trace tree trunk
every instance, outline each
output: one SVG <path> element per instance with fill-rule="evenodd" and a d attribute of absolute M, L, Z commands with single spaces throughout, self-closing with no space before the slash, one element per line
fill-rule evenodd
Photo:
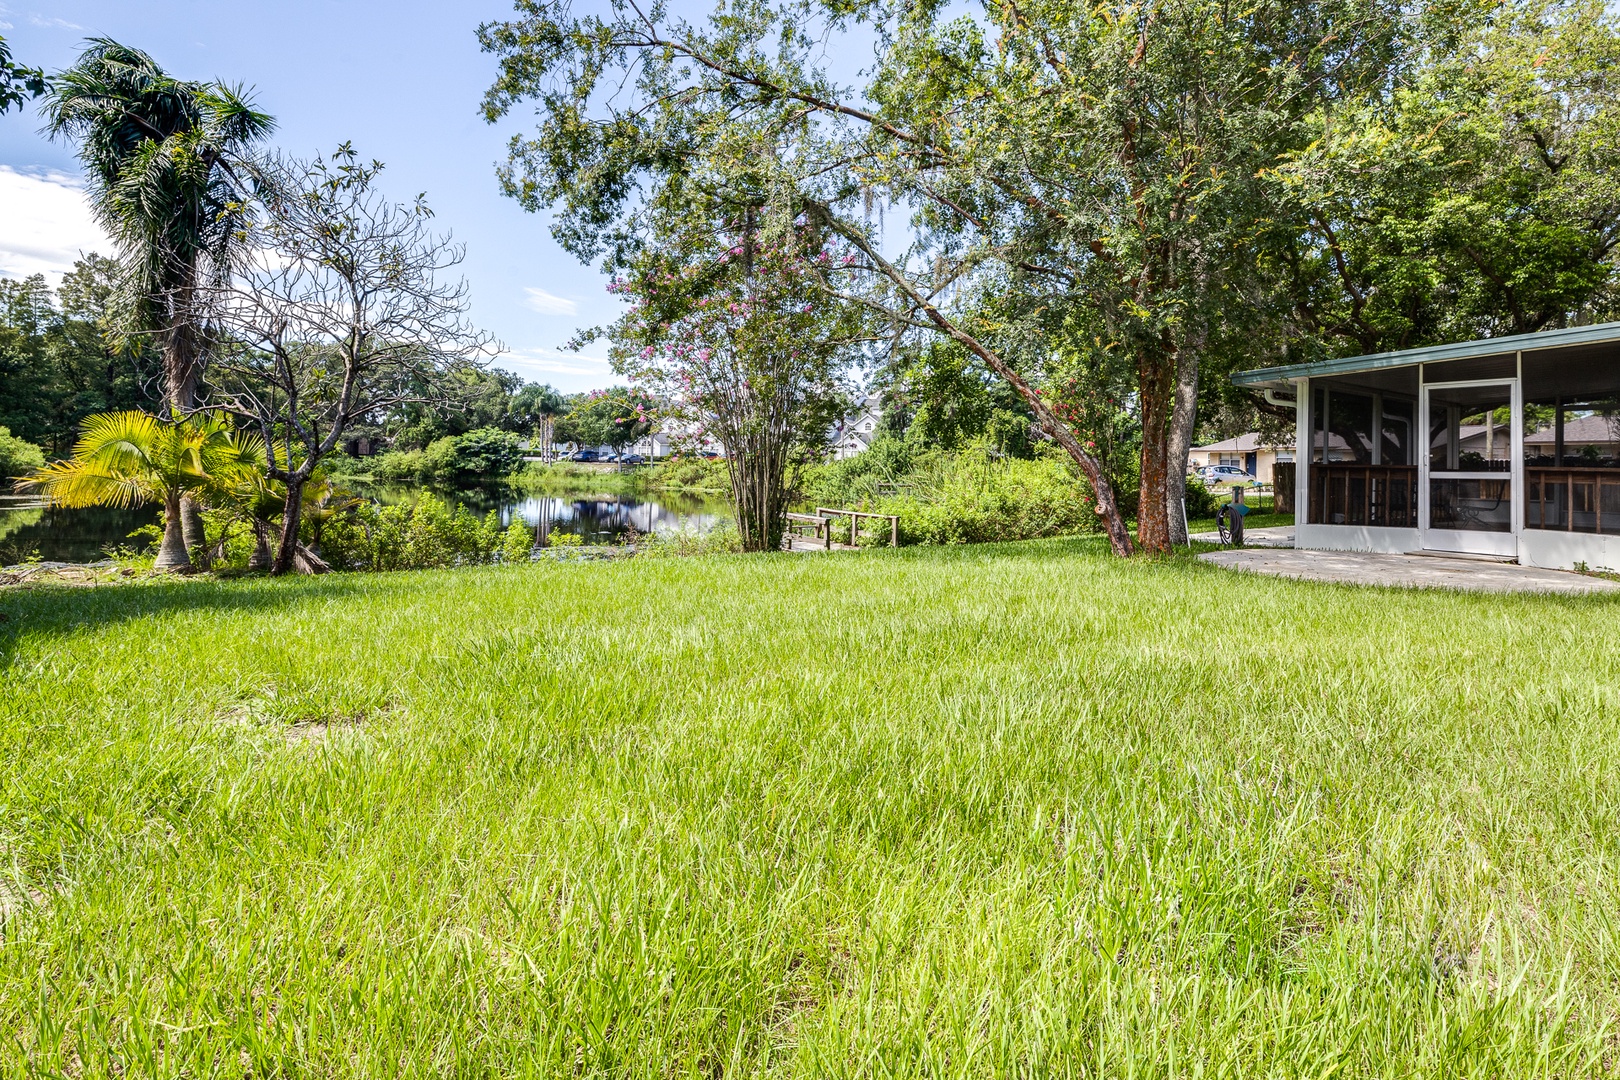
<path fill-rule="evenodd" d="M 252 525 L 255 536 L 255 547 L 247 565 L 250 571 L 262 572 L 271 569 L 274 562 L 269 541 L 268 524 L 254 517 Z"/>
<path fill-rule="evenodd" d="M 308 478 L 296 476 L 287 479 L 279 546 L 270 572 L 275 575 L 284 575 L 295 568 L 295 557 L 298 552 L 298 538 L 302 501 L 302 490 Z"/>
<path fill-rule="evenodd" d="M 201 505 L 193 498 L 186 496 L 180 500 L 180 515 L 182 532 L 185 548 L 189 555 L 194 569 L 207 570 L 211 563 L 211 557 L 206 545 L 206 534 Z"/>
<path fill-rule="evenodd" d="M 181 502 L 177 494 L 172 494 L 165 500 L 163 538 L 154 565 L 154 570 L 181 572 L 191 569 L 184 539 L 181 522 Z"/>
<path fill-rule="evenodd" d="M 785 462 L 768 448 L 746 448 L 741 455 L 728 454 L 738 528 L 744 551 L 751 552 L 775 551 L 780 549 L 784 533 L 783 476 Z"/>
<path fill-rule="evenodd" d="M 172 418 L 184 417 L 194 410 L 199 375 L 197 334 L 190 320 L 191 290 L 187 285 L 179 289 L 175 300 L 177 314 L 164 343 L 163 360 L 166 402 Z M 188 495 L 181 499 L 180 518 L 186 549 L 191 555 L 195 569 L 205 569 L 209 561 L 206 549 L 206 540 L 200 505 Z"/>
<path fill-rule="evenodd" d="M 1166 499 L 1169 446 L 1168 442 L 1174 382 L 1171 366 L 1161 351 L 1155 349 L 1141 357 L 1138 364 L 1139 397 L 1143 434 L 1138 509 L 1138 540 L 1145 552 L 1162 553 L 1170 550 L 1171 537 L 1166 509 Z"/>
<path fill-rule="evenodd" d="M 1184 509 L 1186 482 L 1186 469 L 1194 433 L 1203 338 L 1201 333 L 1191 337 L 1178 352 L 1176 362 L 1176 384 L 1168 434 L 1163 499 L 1171 545 L 1185 545 L 1189 542 Z"/>

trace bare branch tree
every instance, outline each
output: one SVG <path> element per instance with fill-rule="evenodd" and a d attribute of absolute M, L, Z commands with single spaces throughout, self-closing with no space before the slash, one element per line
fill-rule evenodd
<path fill-rule="evenodd" d="M 431 213 L 420 196 L 411 204 L 390 203 L 374 185 L 382 164 L 361 162 L 347 142 L 330 157 L 307 162 L 278 157 L 260 166 L 260 194 L 251 236 L 232 275 L 209 297 L 214 326 L 214 358 L 208 390 L 211 401 L 259 428 L 268 448 L 268 477 L 285 485 L 280 541 L 271 572 L 281 574 L 295 567 L 302 490 L 324 457 L 332 453 L 352 425 L 408 402 L 446 402 L 455 392 L 452 375 L 480 364 L 493 353 L 491 339 L 466 321 L 466 282 L 440 279 L 463 258 L 463 249 L 430 228 Z"/>

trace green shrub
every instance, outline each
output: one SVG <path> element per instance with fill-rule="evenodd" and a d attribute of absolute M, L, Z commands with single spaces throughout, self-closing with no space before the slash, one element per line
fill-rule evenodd
<path fill-rule="evenodd" d="M 453 476 L 436 476 L 437 479 L 490 480 L 503 478 L 519 470 L 523 464 L 523 453 L 518 436 L 513 433 L 493 428 L 480 428 L 453 438 Z"/>
<path fill-rule="evenodd" d="M 369 474 L 379 480 L 405 481 L 419 479 L 423 473 L 424 450 L 395 450 L 378 454 L 369 459 Z"/>
<path fill-rule="evenodd" d="M 1099 527 L 1092 492 L 1061 451 L 1049 446 L 1038 447 L 1032 459 L 1006 457 L 987 440 L 980 440 L 954 453 L 933 449 L 919 450 L 901 438 L 879 438 L 866 453 L 808 470 L 801 484 L 801 495 L 810 504 L 898 515 L 902 544 L 944 544 L 1019 540 L 1094 531 Z M 887 545 L 890 532 L 883 522 L 864 522 L 858 539 L 862 546 Z"/>
<path fill-rule="evenodd" d="M 1211 491 L 1200 477 L 1192 477 L 1187 480 L 1185 497 L 1186 513 L 1189 520 L 1213 518 L 1216 514 L 1222 500 Z"/>
<path fill-rule="evenodd" d="M 579 547 L 584 545 L 584 539 L 581 534 L 575 533 L 553 532 L 548 539 L 548 546 L 555 547 Z"/>
<path fill-rule="evenodd" d="M 6 486 L 11 478 L 23 476 L 45 466 L 45 452 L 39 447 L 11 434 L 8 428 L 0 425 L 0 488 Z"/>
<path fill-rule="evenodd" d="M 453 509 L 437 498 L 425 495 L 412 506 L 380 506 L 368 501 L 325 522 L 319 553 L 334 569 L 387 571 L 490 562 L 504 545 L 498 512 L 492 511 L 481 519 L 461 505 Z"/>
<path fill-rule="evenodd" d="M 519 518 L 512 523 L 503 534 L 501 545 L 501 558 L 503 562 L 525 562 L 529 560 L 535 545 L 534 537 L 528 525 Z"/>
<path fill-rule="evenodd" d="M 730 492 L 730 477 L 725 460 L 688 456 L 681 456 L 668 459 L 652 467 L 648 483 L 649 487 L 662 490 L 680 490 L 714 492 Z"/>

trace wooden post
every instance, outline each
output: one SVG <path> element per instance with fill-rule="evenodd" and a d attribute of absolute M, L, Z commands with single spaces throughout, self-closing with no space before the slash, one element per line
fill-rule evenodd
<path fill-rule="evenodd" d="M 891 547 L 898 548 L 898 516 L 890 515 L 891 525 Z"/>
<path fill-rule="evenodd" d="M 858 546 L 857 541 L 857 532 L 859 516 L 857 512 L 851 512 L 851 523 L 850 546 L 854 547 Z"/>

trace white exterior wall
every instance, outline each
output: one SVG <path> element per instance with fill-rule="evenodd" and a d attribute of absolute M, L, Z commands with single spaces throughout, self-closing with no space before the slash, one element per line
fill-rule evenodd
<path fill-rule="evenodd" d="M 1352 551 L 1401 554 L 1422 550 L 1418 529 L 1360 526 L 1328 525 L 1306 525 L 1295 526 L 1295 548 L 1300 549 L 1335 551 Z"/>
<path fill-rule="evenodd" d="M 1525 529 L 1519 536 L 1518 557 L 1521 564 L 1550 569 L 1573 570 L 1582 562 L 1590 570 L 1620 571 L 1620 536 L 1590 534 L 1551 530 Z"/>

